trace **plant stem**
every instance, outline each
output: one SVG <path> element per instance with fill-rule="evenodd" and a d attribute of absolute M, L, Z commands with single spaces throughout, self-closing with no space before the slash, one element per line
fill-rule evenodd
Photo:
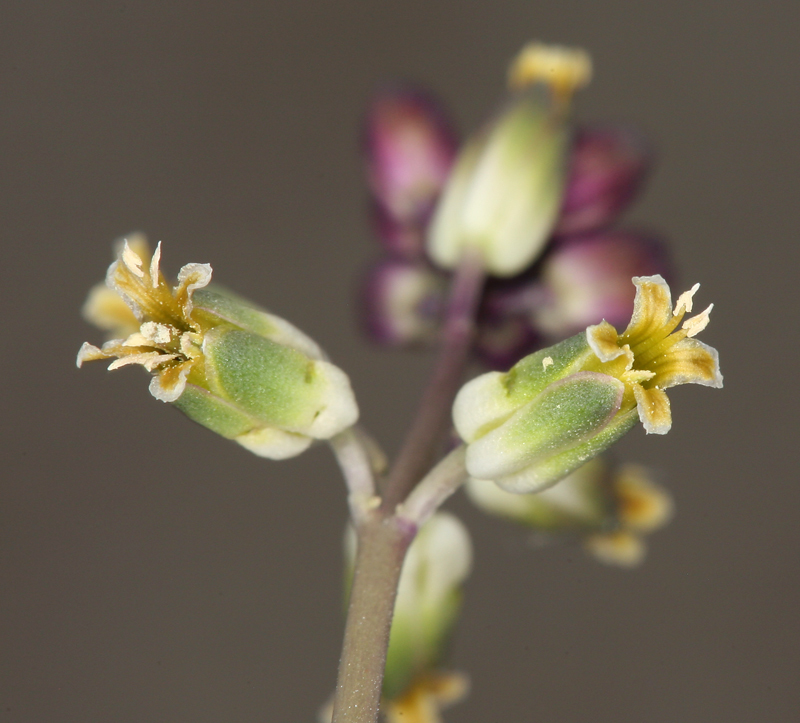
<path fill-rule="evenodd" d="M 341 437 L 333 446 L 347 478 L 358 537 L 358 545 L 333 712 L 333 723 L 375 723 L 378 715 L 395 599 L 405 554 L 417 531 L 417 524 L 394 513 L 397 508 L 425 475 L 448 427 L 451 406 L 468 359 L 474 332 L 474 320 L 485 278 L 483 259 L 478 251 L 466 250 L 456 270 L 448 300 L 439 356 L 414 421 L 384 487 L 381 505 L 377 509 L 359 504 L 370 487 L 364 464 L 364 448 L 355 438 Z M 442 502 L 463 478 L 463 449 L 458 449 L 444 460 L 427 497 L 414 506 L 415 513 L 430 515 L 435 501 Z"/>
<path fill-rule="evenodd" d="M 466 249 L 456 270 L 447 304 L 441 345 L 436 365 L 424 392 L 417 414 L 384 486 L 382 510 L 390 515 L 428 470 L 448 428 L 452 403 L 459 388 L 464 368 L 468 359 L 475 328 L 475 315 L 483 287 L 485 273 L 482 256 L 478 250 Z"/>
<path fill-rule="evenodd" d="M 370 513 L 358 530 L 358 543 L 353 580 L 333 712 L 333 723 L 375 723 L 378 715 L 394 604 L 404 557 L 410 543 L 416 532 L 416 527 L 393 517 L 386 517 L 376 510 Z"/>
<path fill-rule="evenodd" d="M 348 501 L 351 517 L 357 525 L 370 507 L 373 500 L 377 503 L 372 461 L 369 453 L 355 428 L 350 428 L 333 437 L 329 442 L 342 472 L 348 489 Z"/>
<path fill-rule="evenodd" d="M 466 478 L 465 459 L 466 447 L 462 444 L 453 450 L 432 469 L 419 483 L 408 496 L 406 500 L 397 506 L 397 516 L 420 528 L 442 504 L 449 497 L 462 485 Z"/>

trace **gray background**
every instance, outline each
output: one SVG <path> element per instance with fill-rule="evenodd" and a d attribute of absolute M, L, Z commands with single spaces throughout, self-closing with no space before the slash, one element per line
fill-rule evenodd
<path fill-rule="evenodd" d="M 113 238 L 138 228 L 165 242 L 165 267 L 173 273 L 187 261 L 212 262 L 217 279 L 287 317 L 318 340 L 352 377 L 367 427 L 394 450 L 416 402 L 430 357 L 381 352 L 362 342 L 354 325 L 353 285 L 359 271 L 376 253 L 364 220 L 365 193 L 356 140 L 362 104 L 377 80 L 398 76 L 424 79 L 450 102 L 463 131 L 475 127 L 501 96 L 506 62 L 529 37 L 584 45 L 594 56 L 597 79 L 578 101 L 581 118 L 637 122 L 655 138 L 662 157 L 646 195 L 630 215 L 670 234 L 685 284 L 702 281 L 698 304 L 717 303 L 705 340 L 720 349 L 726 389 L 680 388 L 672 395 L 675 427 L 665 439 L 634 432 L 619 445 L 622 457 L 654 465 L 677 499 L 678 513 L 671 527 L 653 537 L 649 561 L 633 574 L 600 566 L 570 546 L 538 550 L 518 531 L 454 502 L 475 535 L 476 563 L 451 661 L 474 679 L 470 701 L 447 714 L 450 721 L 786 722 L 798 720 L 800 486 L 797 478 L 798 338 L 798 2 L 729 2 L 455 2 L 42 2 L 27 0 L 0 9 L 3 435 L 0 543 L 2 630 L 0 721 L 18 723 L 111 721 L 115 723 L 307 721 L 332 689 L 341 635 L 340 542 L 345 510 L 341 482 L 324 446 L 286 463 L 267 463 L 195 426 L 148 396 L 141 373 L 74 369 L 74 356 L 83 339 L 100 340 L 77 313 L 89 286 L 103 277 Z"/>

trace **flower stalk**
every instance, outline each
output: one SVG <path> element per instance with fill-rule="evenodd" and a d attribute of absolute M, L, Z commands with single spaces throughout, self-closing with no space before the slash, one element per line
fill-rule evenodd
<path fill-rule="evenodd" d="M 485 272 L 482 254 L 476 249 L 466 248 L 455 273 L 446 309 L 444 326 L 439 354 L 434 370 L 424 391 L 418 412 L 384 486 L 382 498 L 382 510 L 391 514 L 397 505 L 402 502 L 428 470 L 449 426 L 452 403 L 458 390 L 470 352 L 475 331 L 475 317 L 485 279 Z"/>

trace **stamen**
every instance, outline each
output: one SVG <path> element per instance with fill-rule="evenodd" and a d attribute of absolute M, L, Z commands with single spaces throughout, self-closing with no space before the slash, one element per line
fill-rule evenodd
<path fill-rule="evenodd" d="M 673 315 L 678 315 L 682 309 L 684 313 L 689 313 L 692 311 L 693 303 L 693 296 L 701 286 L 697 282 L 691 289 L 681 294 L 676 303 Z"/>
<path fill-rule="evenodd" d="M 152 288 L 154 289 L 158 288 L 160 275 L 159 266 L 161 254 L 161 242 L 159 241 L 152 257 L 150 267 L 150 273 Z"/>
<path fill-rule="evenodd" d="M 141 258 L 131 249 L 126 239 L 123 250 L 122 255 L 123 264 L 136 276 L 141 279 L 144 278 L 144 273 L 141 267 L 143 263 Z"/>
<path fill-rule="evenodd" d="M 682 327 L 686 332 L 686 336 L 693 337 L 706 328 L 710 320 L 710 313 L 714 306 L 712 303 L 709 307 L 699 314 L 687 320 Z"/>

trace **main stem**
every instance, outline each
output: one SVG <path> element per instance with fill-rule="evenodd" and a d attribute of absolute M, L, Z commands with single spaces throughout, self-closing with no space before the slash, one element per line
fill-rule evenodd
<path fill-rule="evenodd" d="M 466 249 L 456 270 L 447 305 L 439 355 L 433 372 L 424 391 L 417 414 L 384 486 L 382 508 L 388 514 L 392 514 L 398 504 L 404 500 L 416 484 L 428 471 L 448 429 L 452 403 L 461 383 L 463 371 L 469 356 L 475 328 L 475 317 L 485 278 L 485 272 L 482 255 L 475 249 Z"/>
<path fill-rule="evenodd" d="M 383 488 L 383 498 L 379 509 L 367 510 L 357 525 L 358 545 L 333 712 L 333 723 L 373 723 L 377 720 L 396 593 L 405 554 L 416 532 L 416 525 L 395 515 L 397 507 L 427 472 L 449 426 L 450 410 L 468 358 L 474 332 L 474 321 L 485 277 L 483 260 L 479 251 L 468 249 L 463 255 L 455 274 L 447 304 L 441 347 L 435 368 L 426 388 L 417 415 Z"/>
<path fill-rule="evenodd" d="M 394 604 L 404 557 L 417 529 L 393 517 L 386 517 L 376 510 L 359 528 L 355 570 L 348 611 L 333 714 L 333 723 L 372 723 L 377 720 Z"/>

